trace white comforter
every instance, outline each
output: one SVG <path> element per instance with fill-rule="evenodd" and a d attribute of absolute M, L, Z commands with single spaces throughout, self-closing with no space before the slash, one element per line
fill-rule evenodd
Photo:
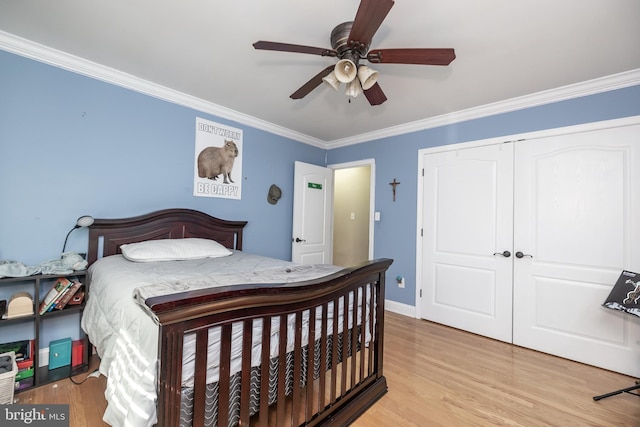
<path fill-rule="evenodd" d="M 108 378 L 105 394 L 108 404 L 103 420 L 113 426 L 152 426 L 156 421 L 156 398 L 158 326 L 152 315 L 143 308 L 145 298 L 158 295 L 175 293 L 203 287 L 222 286 L 244 283 L 271 283 L 294 282 L 322 277 L 340 269 L 334 266 L 303 266 L 280 260 L 235 251 L 231 256 L 213 259 L 143 263 L 130 262 L 120 255 L 106 257 L 93 264 L 89 270 L 91 284 L 90 293 L 81 323 L 101 358 L 100 372 Z M 184 343 L 183 364 L 183 387 L 193 386 L 194 365 L 193 354 L 194 337 L 187 337 Z M 232 346 L 232 373 L 240 369 L 240 347 Z M 207 382 L 218 381 L 218 367 L 214 363 L 207 372 Z M 209 342 L 212 347 L 219 343 L 219 328 L 210 330 Z M 272 323 L 272 353 L 277 352 L 277 324 Z M 253 360 L 256 365 L 260 359 L 260 347 L 258 341 L 254 338 Z M 233 326 L 233 343 L 239 342 L 242 330 Z M 262 325 L 254 321 L 254 337 L 258 337 Z M 210 354 L 217 350 L 210 348 Z"/>

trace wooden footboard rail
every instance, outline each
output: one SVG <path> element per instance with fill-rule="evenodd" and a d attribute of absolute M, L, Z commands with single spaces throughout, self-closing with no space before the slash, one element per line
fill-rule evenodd
<path fill-rule="evenodd" d="M 149 298 L 145 303 L 157 316 L 160 322 L 158 405 L 158 426 L 173 427 L 186 424 L 182 381 L 184 336 L 195 337 L 195 372 L 192 395 L 187 413 L 193 426 L 215 425 L 224 427 L 232 425 L 249 426 L 347 425 L 385 394 L 388 388 L 383 373 L 383 348 L 385 273 L 393 261 L 379 258 L 317 280 L 286 284 L 244 285 L 188 292 L 168 297 Z M 207 366 L 220 364 L 214 379 L 207 382 Z M 211 336 L 220 337 L 218 351 L 210 351 Z M 217 394 L 213 411 L 211 407 L 212 389 Z M 232 345 L 232 339 L 238 339 L 236 346 Z"/>

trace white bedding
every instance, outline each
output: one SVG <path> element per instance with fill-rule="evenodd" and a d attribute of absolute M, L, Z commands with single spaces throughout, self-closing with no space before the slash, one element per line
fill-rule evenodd
<path fill-rule="evenodd" d="M 337 266 L 302 266 L 285 261 L 235 251 L 228 257 L 178 261 L 136 263 L 128 261 L 120 255 L 106 257 L 94 263 L 89 270 L 91 284 L 90 293 L 81 323 L 101 358 L 100 372 L 108 378 L 105 394 L 108 404 L 103 420 L 113 426 L 152 426 L 156 421 L 156 396 L 158 333 L 158 326 L 152 315 L 141 308 L 144 299 L 155 295 L 170 294 L 203 287 L 222 286 L 244 283 L 271 283 L 294 282 L 322 277 L 339 270 Z M 194 360 L 193 353 L 194 343 L 193 336 L 187 336 L 184 341 L 183 364 L 183 387 L 191 387 L 193 383 Z M 232 347 L 232 374 L 240 369 L 240 340 L 242 332 L 240 325 L 234 325 Z M 260 358 L 260 338 L 261 322 L 255 321 L 254 326 L 254 345 L 252 353 L 252 365 L 258 365 Z M 214 358 L 210 358 L 207 375 L 207 382 L 218 381 L 218 367 Z M 210 355 L 216 353 L 215 345 L 219 343 L 219 328 L 212 328 L 209 333 Z M 272 321 L 271 354 L 277 355 L 278 330 L 277 323 Z M 333 308 L 329 305 L 328 316 L 332 315 Z M 288 329 L 292 331 L 293 325 L 289 322 Z M 309 342 L 305 335 L 303 342 Z"/>

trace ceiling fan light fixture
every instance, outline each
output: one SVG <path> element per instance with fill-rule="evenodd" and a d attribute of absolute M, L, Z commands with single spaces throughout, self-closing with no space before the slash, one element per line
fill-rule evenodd
<path fill-rule="evenodd" d="M 359 67 L 357 75 L 360 82 L 363 90 L 367 90 L 374 86 L 377 81 L 378 75 L 378 71 L 374 70 L 367 66 L 363 65 Z"/>
<path fill-rule="evenodd" d="M 328 66 L 315 75 L 289 96 L 293 99 L 302 99 L 324 82 L 337 90 L 342 82 L 348 85 L 346 93 L 350 100 L 363 91 L 371 107 L 385 103 L 387 98 L 377 81 L 378 72 L 367 67 L 359 67 L 361 61 L 365 60 L 370 63 L 391 64 L 448 65 L 457 57 L 453 48 L 417 48 L 369 49 L 373 38 L 394 4 L 395 0 L 361 0 L 354 20 L 341 23 L 332 30 L 330 37 L 332 49 L 278 42 L 258 41 L 253 44 L 254 49 L 308 54 L 338 58 L 338 64 Z"/>
<path fill-rule="evenodd" d="M 334 70 L 336 77 L 340 82 L 345 83 L 350 83 L 356 78 L 357 74 L 357 65 L 351 59 L 344 58 L 339 61 L 336 65 Z"/>
<path fill-rule="evenodd" d="M 338 79 L 334 70 L 331 73 L 326 76 L 322 79 L 324 83 L 325 83 L 337 91 L 341 83 Z"/>
<path fill-rule="evenodd" d="M 358 79 L 353 79 L 352 81 L 348 83 L 346 87 L 345 94 L 346 95 L 350 98 L 356 98 L 359 94 L 363 92 L 360 82 Z"/>

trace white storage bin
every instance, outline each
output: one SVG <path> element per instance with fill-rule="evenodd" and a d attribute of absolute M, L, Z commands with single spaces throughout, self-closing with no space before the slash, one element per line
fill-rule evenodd
<path fill-rule="evenodd" d="M 7 356 L 11 357 L 12 370 L 8 372 L 2 373 L 0 375 L 0 404 L 12 404 L 14 395 L 15 384 L 15 380 L 18 369 L 15 359 L 15 352 L 9 352 L 7 353 L 0 354 L 0 358 Z"/>

